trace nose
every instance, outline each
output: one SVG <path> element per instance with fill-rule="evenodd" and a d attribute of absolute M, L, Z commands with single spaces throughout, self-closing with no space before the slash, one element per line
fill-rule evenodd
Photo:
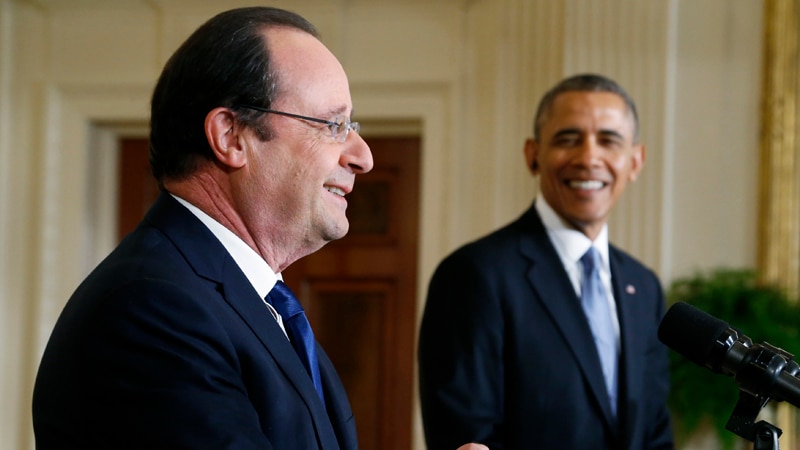
<path fill-rule="evenodd" d="M 575 154 L 574 161 L 579 164 L 589 167 L 599 162 L 599 159 L 602 147 L 593 136 L 590 136 L 581 143 Z"/>
<path fill-rule="evenodd" d="M 357 174 L 366 173 L 372 170 L 374 163 L 372 154 L 370 148 L 361 136 L 355 132 L 350 132 L 345 143 L 345 149 L 341 156 L 340 161 L 341 165 L 347 167 Z"/>

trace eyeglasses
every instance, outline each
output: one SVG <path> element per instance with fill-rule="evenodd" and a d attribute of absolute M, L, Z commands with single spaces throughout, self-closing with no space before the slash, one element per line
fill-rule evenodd
<path fill-rule="evenodd" d="M 352 122 L 349 117 L 344 117 L 341 122 L 337 122 L 311 117 L 280 111 L 248 105 L 236 105 L 235 107 L 245 108 L 262 112 L 276 114 L 302 120 L 325 124 L 330 132 L 330 137 L 341 143 L 345 142 L 350 131 L 360 132 L 360 124 L 357 122 Z"/>

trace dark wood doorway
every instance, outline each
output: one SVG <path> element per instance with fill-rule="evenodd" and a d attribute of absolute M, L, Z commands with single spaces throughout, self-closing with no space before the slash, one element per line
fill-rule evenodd
<path fill-rule="evenodd" d="M 299 296 L 318 339 L 334 363 L 347 391 L 356 419 L 360 447 L 365 449 L 406 450 L 411 448 L 416 304 L 420 153 L 419 137 L 375 137 L 366 139 L 373 152 L 375 167 L 371 172 L 357 177 L 354 190 L 348 197 L 348 215 L 350 230 L 347 236 L 294 263 L 283 274 L 287 283 Z M 158 194 L 148 166 L 148 140 L 140 138 L 123 138 L 120 147 L 118 233 L 120 238 L 134 229 Z"/>

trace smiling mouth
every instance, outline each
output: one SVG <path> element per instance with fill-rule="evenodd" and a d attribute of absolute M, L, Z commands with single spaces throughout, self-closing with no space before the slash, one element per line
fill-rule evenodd
<path fill-rule="evenodd" d="M 325 186 L 325 189 L 334 194 L 343 197 L 345 196 L 345 191 L 337 187 L 331 186 Z"/>
<path fill-rule="evenodd" d="M 568 184 L 571 188 L 585 190 L 597 190 L 601 189 L 606 186 L 606 183 L 598 180 L 573 180 L 568 182 Z"/>

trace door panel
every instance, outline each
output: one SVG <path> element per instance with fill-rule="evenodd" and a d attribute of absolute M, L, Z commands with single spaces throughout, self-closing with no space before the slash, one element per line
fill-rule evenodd
<path fill-rule="evenodd" d="M 119 241 L 134 229 L 157 198 L 159 191 L 149 165 L 149 140 L 145 138 L 122 138 L 120 142 L 120 148 L 118 172 L 119 179 L 118 192 L 117 234 Z"/>

